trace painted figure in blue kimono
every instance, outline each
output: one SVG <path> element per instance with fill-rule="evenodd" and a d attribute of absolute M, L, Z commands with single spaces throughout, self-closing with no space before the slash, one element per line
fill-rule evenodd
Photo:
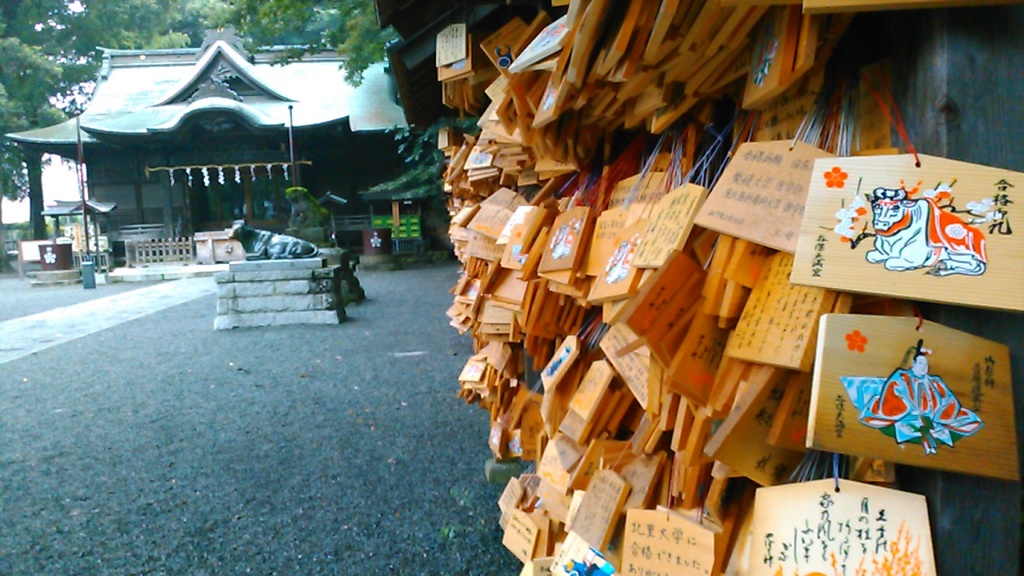
<path fill-rule="evenodd" d="M 866 425 L 880 430 L 900 443 L 920 443 L 927 454 L 935 454 L 940 443 L 950 447 L 961 438 L 975 434 L 984 424 L 979 416 L 962 405 L 940 376 L 929 374 L 928 350 L 923 348 L 923 341 L 919 339 L 917 347 L 910 349 L 914 357 L 909 368 L 898 367 L 888 378 L 864 377 L 841 377 L 842 381 L 854 404 L 860 412 L 859 421 Z"/>

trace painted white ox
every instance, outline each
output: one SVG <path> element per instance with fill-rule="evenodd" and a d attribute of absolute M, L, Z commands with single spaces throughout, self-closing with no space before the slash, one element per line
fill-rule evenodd
<path fill-rule="evenodd" d="M 875 232 L 874 249 L 864 254 L 870 263 L 882 263 L 887 270 L 901 271 L 930 268 L 927 273 L 940 276 L 955 274 L 977 276 L 985 273 L 987 260 L 984 234 L 977 228 L 966 223 L 955 214 L 941 209 L 933 198 L 910 199 L 904 189 L 889 189 L 879 187 L 867 196 L 873 210 L 873 225 Z"/>

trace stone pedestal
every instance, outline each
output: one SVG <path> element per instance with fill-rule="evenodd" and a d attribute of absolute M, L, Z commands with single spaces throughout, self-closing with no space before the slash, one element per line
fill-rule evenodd
<path fill-rule="evenodd" d="M 228 272 L 221 272 L 214 275 L 218 291 L 217 314 L 214 324 L 214 330 L 234 328 L 294 324 L 337 324 L 346 317 L 341 291 L 342 277 L 340 266 L 326 266 L 323 257 L 291 260 L 274 260 L 230 263 Z"/>

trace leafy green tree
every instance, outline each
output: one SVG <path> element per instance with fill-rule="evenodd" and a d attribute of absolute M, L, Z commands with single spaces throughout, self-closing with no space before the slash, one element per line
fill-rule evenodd
<path fill-rule="evenodd" d="M 191 42 L 189 26 L 195 27 L 204 18 L 224 11 L 225 0 L 3 0 L 0 4 L 0 195 L 16 200 L 23 198 L 30 192 L 21 150 L 2 138 L 2 134 L 49 126 L 81 111 L 88 100 L 96 73 L 101 63 L 101 47 L 120 49 L 184 47 Z M 42 197 L 31 196 L 33 214 L 41 211 Z M 0 239 L 3 231 L 0 223 Z"/>
<path fill-rule="evenodd" d="M 291 56 L 299 56 L 303 52 L 329 48 L 335 50 L 346 59 L 346 80 L 358 85 L 362 80 L 362 75 L 369 66 L 386 58 L 385 45 L 396 37 L 392 29 L 381 30 L 377 23 L 372 0 L 235 0 L 229 21 L 242 33 L 248 35 L 253 46 L 280 44 L 300 45 L 301 49 Z"/>

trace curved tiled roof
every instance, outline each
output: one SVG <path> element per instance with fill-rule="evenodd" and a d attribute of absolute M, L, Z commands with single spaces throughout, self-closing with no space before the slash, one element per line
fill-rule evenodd
<path fill-rule="evenodd" d="M 344 81 L 343 60 L 334 53 L 324 52 L 285 64 L 274 63 L 273 53 L 260 55 L 250 62 L 228 43 L 219 40 L 210 45 L 196 61 L 199 50 L 105 51 L 105 63 L 91 101 L 81 117 L 83 143 L 91 143 L 109 136 L 136 137 L 176 131 L 188 119 L 207 114 L 229 115 L 256 129 L 282 129 L 291 121 L 295 128 L 321 126 L 348 118 L 352 131 L 377 131 L 405 125 L 404 115 L 395 98 L 393 84 L 382 63 L 371 66 L 364 74 L 364 83 L 357 88 Z M 74 144 L 76 140 L 74 120 L 53 126 L 7 135 L 12 141 L 42 146 Z"/>

